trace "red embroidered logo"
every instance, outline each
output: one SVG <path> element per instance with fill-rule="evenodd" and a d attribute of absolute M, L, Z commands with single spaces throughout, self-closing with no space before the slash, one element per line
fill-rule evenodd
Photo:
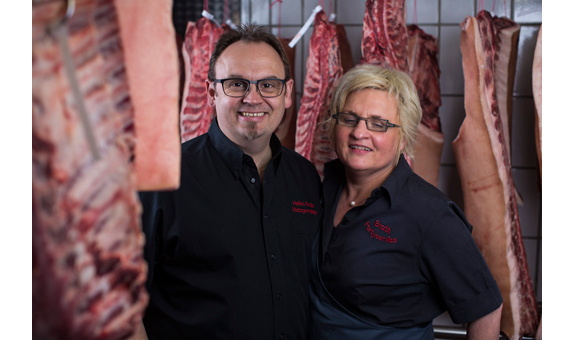
<path fill-rule="evenodd" d="M 370 222 L 368 221 L 364 224 L 368 233 L 369 233 L 371 237 L 378 240 L 379 241 L 389 243 L 397 243 L 397 238 L 393 238 L 389 236 L 383 236 L 378 234 L 371 226 Z M 388 235 L 391 234 L 391 228 L 388 226 L 381 224 L 377 219 L 374 224 L 374 228 L 380 229 L 382 231 L 388 234 Z"/>
<path fill-rule="evenodd" d="M 317 215 L 314 204 L 306 201 L 298 201 L 292 200 L 292 212 L 294 212 L 304 214 L 308 214 Z"/>

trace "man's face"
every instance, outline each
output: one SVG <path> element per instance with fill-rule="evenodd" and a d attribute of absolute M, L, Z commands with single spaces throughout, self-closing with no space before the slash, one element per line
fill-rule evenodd
<path fill-rule="evenodd" d="M 291 106 L 291 95 L 293 80 L 286 81 L 285 89 L 279 96 L 271 98 L 263 98 L 256 89 L 256 85 L 252 84 L 247 95 L 241 98 L 226 96 L 223 91 L 221 83 L 206 81 L 208 96 L 208 102 L 211 107 L 215 106 L 219 126 L 223 133 L 234 143 L 241 146 L 250 141 L 262 138 L 269 139 L 280 123 L 285 109 Z M 244 42 L 240 41 L 230 45 L 222 52 L 215 65 L 214 71 L 216 79 L 241 78 L 254 81 L 269 78 L 285 79 L 284 66 L 278 53 L 268 44 L 259 42 Z"/>

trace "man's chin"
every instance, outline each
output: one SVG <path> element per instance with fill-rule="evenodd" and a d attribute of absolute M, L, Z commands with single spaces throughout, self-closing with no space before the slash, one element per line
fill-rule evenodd
<path fill-rule="evenodd" d="M 250 141 L 254 140 L 263 136 L 263 132 L 258 129 L 257 123 L 252 122 L 248 122 L 244 124 L 244 135 L 248 141 Z"/>

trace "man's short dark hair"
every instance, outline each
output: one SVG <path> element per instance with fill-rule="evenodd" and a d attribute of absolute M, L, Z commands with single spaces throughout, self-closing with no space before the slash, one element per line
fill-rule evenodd
<path fill-rule="evenodd" d="M 210 59 L 209 66 L 208 79 L 212 82 L 215 78 L 215 65 L 217 60 L 223 51 L 232 44 L 239 41 L 248 42 L 264 42 L 271 46 L 279 55 L 284 65 L 285 75 L 285 80 L 289 80 L 291 78 L 290 73 L 289 62 L 285 52 L 280 41 L 270 32 L 268 28 L 251 24 L 243 24 L 237 29 L 231 29 L 222 34 L 216 44 Z"/>

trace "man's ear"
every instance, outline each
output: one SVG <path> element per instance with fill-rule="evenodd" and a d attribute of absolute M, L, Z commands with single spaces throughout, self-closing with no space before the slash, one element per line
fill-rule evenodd
<path fill-rule="evenodd" d="M 285 109 L 287 109 L 291 107 L 292 103 L 292 97 L 291 92 L 292 94 L 293 86 L 294 82 L 293 79 L 289 79 L 291 80 L 286 81 L 285 88 Z"/>
<path fill-rule="evenodd" d="M 215 106 L 215 95 L 216 97 L 215 88 L 215 82 L 211 82 L 207 78 L 205 82 L 206 86 L 207 94 L 208 105 L 212 108 L 216 107 Z"/>

